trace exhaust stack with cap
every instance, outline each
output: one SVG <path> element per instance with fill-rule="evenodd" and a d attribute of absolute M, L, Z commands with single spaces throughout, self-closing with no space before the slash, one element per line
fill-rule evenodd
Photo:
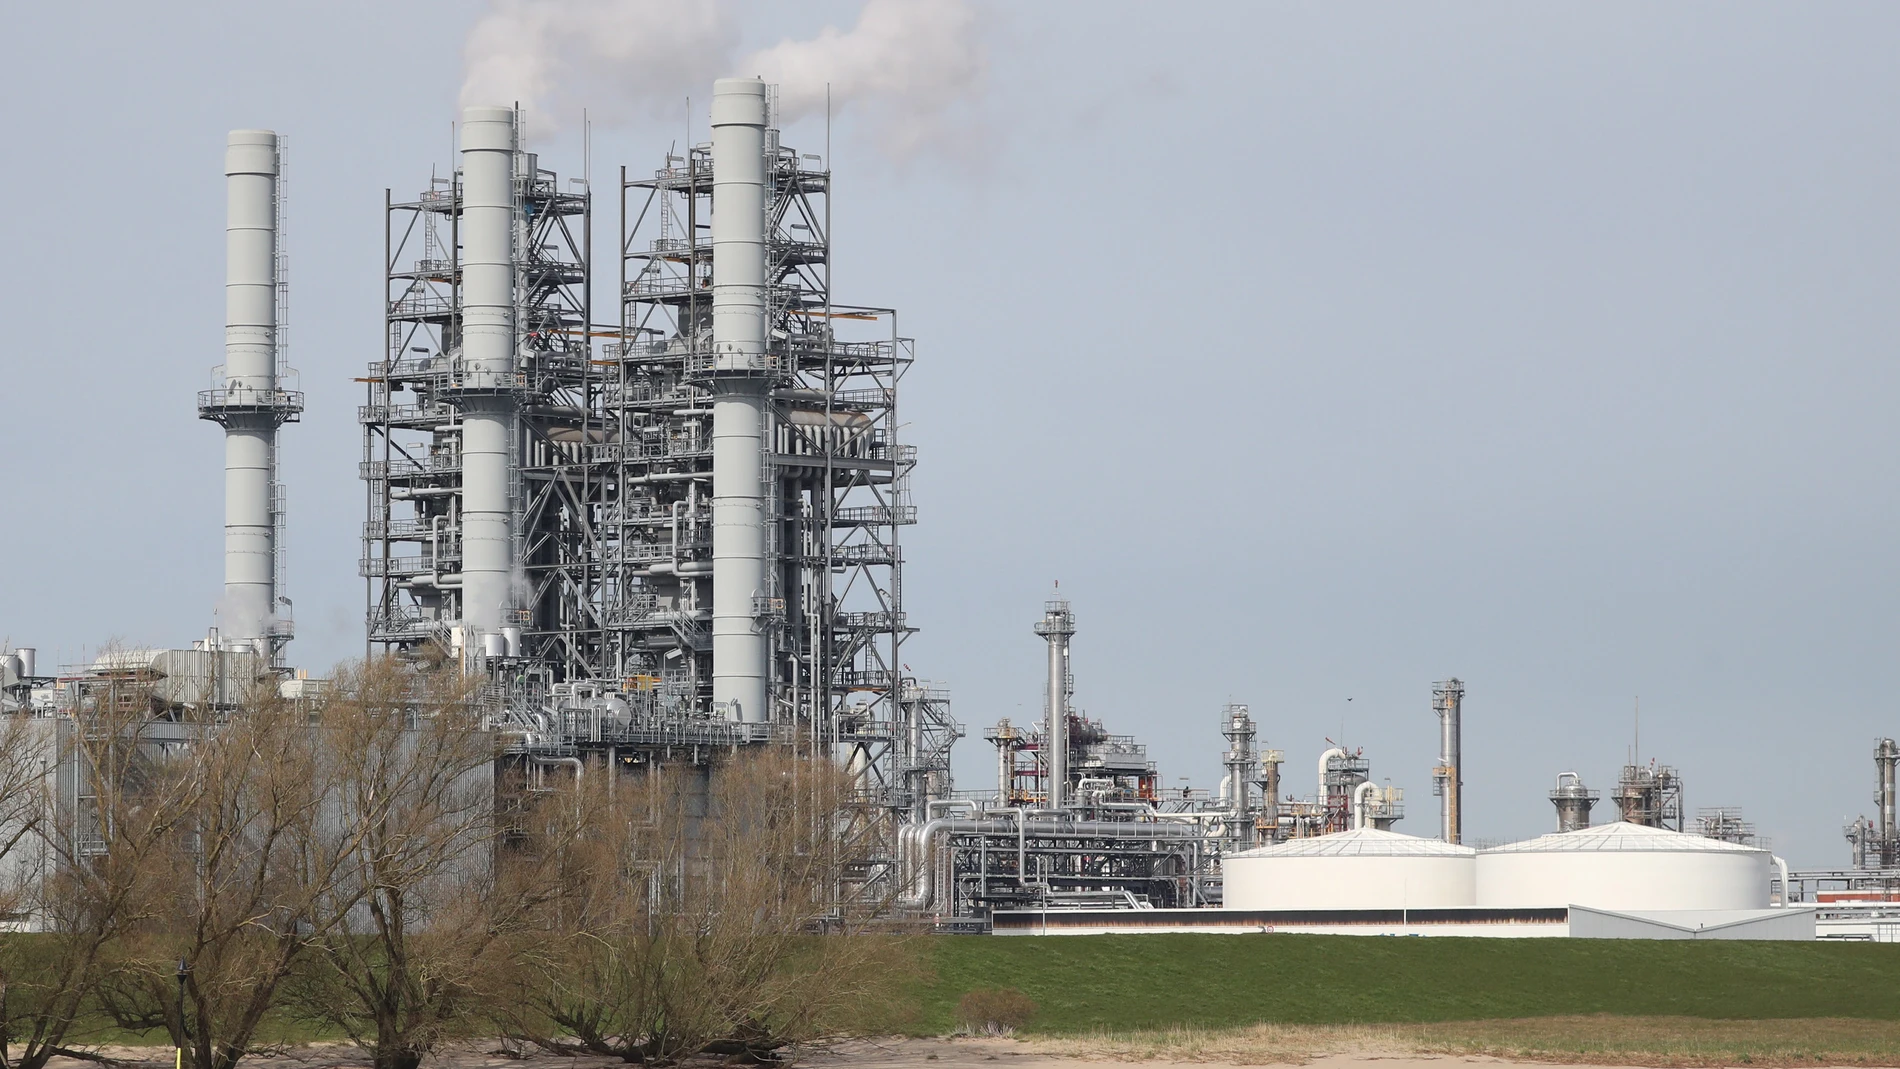
<path fill-rule="evenodd" d="M 462 219 L 463 334 L 458 386 L 462 412 L 462 624 L 477 633 L 499 635 L 509 603 L 513 548 L 510 516 L 516 339 L 514 318 L 516 202 L 514 184 L 517 138 L 514 112 L 510 108 L 477 106 L 464 109 L 462 121 Z"/>
<path fill-rule="evenodd" d="M 757 79 L 723 79 L 715 82 L 711 124 L 714 176 L 712 325 L 713 455 L 713 702 L 729 719 L 751 723 L 767 721 L 768 636 L 760 624 L 760 601 L 765 595 L 765 559 L 763 433 L 767 387 L 765 280 L 765 170 L 766 86 Z"/>
<path fill-rule="evenodd" d="M 226 156 L 227 198 L 227 304 L 225 358 L 221 381 L 199 395 L 199 417 L 221 424 L 226 433 L 224 595 L 220 614 L 223 634 L 236 643 L 275 654 L 290 637 L 289 620 L 278 613 L 280 487 L 277 478 L 277 433 L 282 424 L 296 419 L 301 410 L 301 393 L 281 389 L 278 377 L 280 354 L 278 312 L 280 240 L 281 155 L 278 135 L 267 130 L 240 130 L 229 133 Z"/>

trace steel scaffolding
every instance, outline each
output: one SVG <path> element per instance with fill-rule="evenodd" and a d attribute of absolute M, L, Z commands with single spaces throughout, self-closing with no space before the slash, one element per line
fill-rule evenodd
<path fill-rule="evenodd" d="M 860 804 L 843 836 L 871 841 L 873 863 L 850 890 L 869 897 L 891 893 L 898 826 L 925 818 L 929 802 L 950 792 L 949 747 L 959 735 L 944 688 L 915 677 L 903 663 L 902 644 L 914 632 L 903 603 L 901 530 L 917 520 L 908 485 L 916 450 L 899 442 L 898 387 L 915 354 L 892 309 L 834 304 L 830 288 L 830 174 L 819 157 L 794 153 L 766 129 L 766 349 L 747 374 L 767 390 L 763 430 L 766 575 L 750 613 L 768 648 L 767 715 L 740 719 L 713 702 L 713 411 L 716 378 L 733 370 L 713 361 L 713 148 L 693 145 L 646 178 L 620 171 L 617 322 L 596 325 L 591 301 L 593 200 L 584 182 L 563 183 L 526 151 L 515 151 L 515 372 L 499 383 L 462 374 L 464 195 L 460 171 L 434 181 L 418 199 L 386 204 L 387 351 L 365 378 L 363 477 L 367 496 L 363 559 L 369 645 L 418 657 L 451 658 L 489 679 L 493 709 L 531 754 L 613 751 L 620 760 L 704 759 L 719 747 L 774 738 L 837 759 L 857 777 Z M 462 422 L 473 403 L 491 415 L 502 402 L 512 421 L 510 513 L 515 577 L 498 635 L 465 626 L 461 587 Z"/>

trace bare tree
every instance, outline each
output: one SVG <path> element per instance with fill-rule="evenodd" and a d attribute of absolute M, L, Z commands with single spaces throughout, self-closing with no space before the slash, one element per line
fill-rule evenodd
<path fill-rule="evenodd" d="M 98 989 L 113 942 L 148 918 L 156 856 L 171 842 L 192 809 L 196 784 L 180 774 L 155 734 L 150 686 L 135 678 L 108 675 L 87 685 L 70 720 L 18 718 L 7 724 L 0 740 L 0 786 L 4 799 L 10 911 L 34 936 L 0 941 L 0 1065 L 8 1069 L 39 1069 L 54 1055 L 89 1057 L 78 1043 L 85 1008 Z M 59 768 L 73 781 L 72 796 L 63 811 L 52 791 Z"/>
<path fill-rule="evenodd" d="M 335 769 L 322 758 L 319 733 L 311 728 L 308 708 L 280 698 L 273 687 L 259 686 L 230 717 L 193 716 L 159 768 L 168 781 L 186 785 L 184 816 L 170 829 L 153 828 L 150 853 L 127 852 L 126 863 L 142 863 L 143 917 L 112 944 L 111 971 L 99 989 L 100 1005 L 121 1028 L 165 1031 L 193 1069 L 230 1069 L 250 1050 L 296 961 L 314 941 L 340 924 L 347 906 L 332 893 L 353 845 L 324 827 L 324 799 L 335 787 Z"/>
<path fill-rule="evenodd" d="M 467 1030 L 486 961 L 510 920 L 493 881 L 495 737 L 485 729 L 463 678 L 444 670 L 420 671 L 389 658 L 341 668 L 318 716 L 322 758 L 333 770 L 334 796 L 325 831 L 339 840 L 340 878 L 320 892 L 321 912 L 348 920 L 314 937 L 315 969 L 292 989 L 292 1005 L 305 1015 L 336 1027 L 371 1054 L 376 1069 L 412 1069 L 441 1039 Z"/>
<path fill-rule="evenodd" d="M 815 1035 L 841 1011 L 858 1006 L 901 976 L 909 960 L 908 945 L 839 910 L 835 891 L 843 874 L 866 861 L 839 846 L 852 783 L 837 765 L 767 748 L 736 753 L 715 772 L 698 813 L 683 772 L 656 772 L 616 793 L 605 777 L 542 801 L 537 831 L 578 822 L 591 832 L 562 838 L 558 857 L 537 857 L 537 865 L 560 890 L 548 899 L 539 936 L 518 955 L 503 1029 L 556 1052 L 610 1055 L 632 1062 L 668 1063 L 704 1051 L 764 1057 L 774 1049 Z"/>

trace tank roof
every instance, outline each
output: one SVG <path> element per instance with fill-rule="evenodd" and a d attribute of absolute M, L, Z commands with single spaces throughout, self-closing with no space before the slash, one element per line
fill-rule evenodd
<path fill-rule="evenodd" d="M 1580 852 L 1631 852 L 1766 853 L 1761 848 L 1721 841 L 1687 833 L 1624 822 L 1615 822 L 1564 832 L 1551 833 L 1531 839 L 1502 845 L 1485 850 L 1485 854 Z"/>
<path fill-rule="evenodd" d="M 1467 857 L 1476 855 L 1475 850 L 1467 846 L 1370 828 L 1363 828 L 1308 838 L 1295 839 L 1275 845 L 1256 848 L 1234 854 L 1231 858 L 1337 857 Z"/>

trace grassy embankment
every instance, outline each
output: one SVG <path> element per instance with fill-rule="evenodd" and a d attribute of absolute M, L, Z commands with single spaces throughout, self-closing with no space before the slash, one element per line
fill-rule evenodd
<path fill-rule="evenodd" d="M 955 1002 L 974 987 L 1016 987 L 1034 999 L 1040 1010 L 1025 1032 L 1053 1052 L 1260 1062 L 1354 1049 L 1680 1064 L 1900 1063 L 1900 946 L 1866 944 L 1208 935 L 1134 936 L 936 939 L 927 948 L 934 975 L 919 991 L 918 1032 L 943 1033 L 956 1028 Z"/>

